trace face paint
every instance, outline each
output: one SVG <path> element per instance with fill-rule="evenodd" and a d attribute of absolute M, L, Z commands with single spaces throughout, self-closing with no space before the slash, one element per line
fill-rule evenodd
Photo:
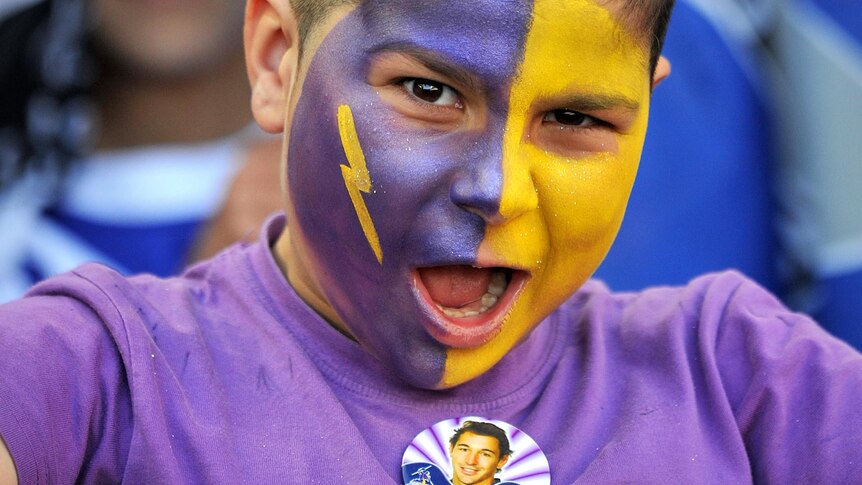
<path fill-rule="evenodd" d="M 480 262 L 524 269 L 531 274 L 497 338 L 479 348 L 451 350 L 448 360 L 444 385 L 464 382 L 486 371 L 547 315 L 584 283 L 603 260 L 619 228 L 635 177 L 646 130 L 650 95 L 646 52 L 616 24 L 609 11 L 589 0 L 537 1 L 520 74 L 514 84 L 504 146 L 504 189 L 500 212 L 505 222 L 489 226 L 480 251 Z M 571 140 L 553 139 L 545 129 L 566 130 L 568 126 L 535 126 L 536 108 L 573 109 L 579 109 L 611 121 L 615 126 L 599 126 L 572 133 Z M 589 130 L 607 130 L 591 135 Z"/>
<path fill-rule="evenodd" d="M 455 386 L 482 373 L 522 339 L 550 310 L 587 278 L 601 260 L 618 226 L 636 168 L 649 92 L 644 53 L 618 30 L 607 12 L 588 0 L 540 1 L 533 14 L 531 2 L 510 0 L 411 2 L 396 0 L 369 0 L 338 23 L 312 56 L 290 126 L 288 162 L 288 206 L 291 254 L 286 258 L 303 279 L 290 278 L 300 294 L 324 315 L 337 315 L 333 322 L 410 383 L 427 388 Z M 606 137 L 617 146 L 611 151 L 582 146 L 577 154 L 558 155 L 561 136 L 534 130 L 539 106 L 547 111 L 575 107 L 566 103 L 590 95 L 589 102 L 622 95 L 642 103 L 627 133 Z M 442 106 L 452 95 L 440 82 L 457 88 L 461 103 Z M 562 52 L 542 53 L 549 45 Z"/>
<path fill-rule="evenodd" d="M 372 186 L 370 176 L 362 149 L 359 143 L 352 112 L 347 104 L 338 107 L 338 125 L 342 143 L 349 166 L 342 165 L 341 168 L 347 190 L 358 216 L 363 231 L 379 263 L 382 264 L 383 257 L 378 235 L 372 219 L 363 198 L 362 193 L 370 193 Z"/>

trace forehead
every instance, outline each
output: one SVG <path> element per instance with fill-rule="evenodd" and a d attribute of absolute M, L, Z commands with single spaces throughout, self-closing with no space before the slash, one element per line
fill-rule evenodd
<path fill-rule="evenodd" d="M 459 0 L 412 1 L 394 0 L 367 0 L 359 10 L 364 28 L 375 49 L 414 47 L 436 52 L 446 59 L 456 62 L 483 77 L 490 83 L 501 82 L 510 75 L 523 51 L 523 42 L 529 27 L 533 4 L 532 0 L 473 0 L 466 2 Z"/>
<path fill-rule="evenodd" d="M 499 444 L 497 439 L 491 436 L 481 435 L 468 431 L 466 431 L 460 435 L 455 446 L 462 445 L 467 445 L 476 448 L 486 449 L 494 451 L 496 454 L 499 450 Z"/>
<path fill-rule="evenodd" d="M 524 55 L 524 42 L 530 30 L 540 26 L 544 29 L 551 29 L 560 50 L 569 53 L 588 50 L 610 52 L 631 47 L 631 43 L 622 41 L 630 37 L 617 23 L 611 12 L 623 7 L 619 2 L 604 0 L 464 0 L 364 0 L 352 16 L 357 24 L 351 34 L 356 36 L 349 47 L 357 54 L 366 57 L 378 51 L 404 49 L 420 49 L 436 53 L 442 58 L 455 63 L 482 78 L 487 85 L 498 85 L 504 83 L 517 73 L 517 68 Z"/>

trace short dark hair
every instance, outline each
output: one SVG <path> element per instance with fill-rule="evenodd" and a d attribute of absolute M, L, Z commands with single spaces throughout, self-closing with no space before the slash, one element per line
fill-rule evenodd
<path fill-rule="evenodd" d="M 623 26 L 631 32 L 638 34 L 645 44 L 649 44 L 650 53 L 649 68 L 650 75 L 654 74 L 655 69 L 662 51 L 675 0 L 599 0 L 603 3 L 621 3 L 623 7 L 618 10 L 618 16 Z"/>
<path fill-rule="evenodd" d="M 460 437 L 466 432 L 468 432 L 476 435 L 492 437 L 497 439 L 500 452 L 498 459 L 502 459 L 502 457 L 510 455 L 512 452 L 508 438 L 504 430 L 492 423 L 479 421 L 465 421 L 460 428 L 456 429 L 449 442 L 452 447 L 456 445 Z"/>
<path fill-rule="evenodd" d="M 297 21 L 300 39 L 300 51 L 312 28 L 321 22 L 334 8 L 346 5 L 357 5 L 363 0 L 291 0 L 291 6 L 296 17 Z"/>
<path fill-rule="evenodd" d="M 650 50 L 649 73 L 653 74 L 662 50 L 667 30 L 675 0 L 599 0 L 604 3 L 621 2 L 620 19 L 626 28 L 641 35 L 644 40 L 648 41 Z M 298 22 L 301 47 L 311 29 L 328 15 L 333 8 L 345 5 L 357 5 L 364 0 L 290 0 Z"/>

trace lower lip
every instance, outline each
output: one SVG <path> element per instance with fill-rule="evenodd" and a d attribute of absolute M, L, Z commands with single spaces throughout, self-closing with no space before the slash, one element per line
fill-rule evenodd
<path fill-rule="evenodd" d="M 476 347 L 486 343 L 495 337 L 499 333 L 503 322 L 516 297 L 523 288 L 529 276 L 523 271 L 517 271 L 513 274 L 504 294 L 500 298 L 493 308 L 486 312 L 477 316 L 458 318 L 452 318 L 443 313 L 434 303 L 415 269 L 412 276 L 414 292 L 425 307 L 430 318 L 423 319 L 423 325 L 428 333 L 437 341 L 450 348 L 467 348 Z"/>

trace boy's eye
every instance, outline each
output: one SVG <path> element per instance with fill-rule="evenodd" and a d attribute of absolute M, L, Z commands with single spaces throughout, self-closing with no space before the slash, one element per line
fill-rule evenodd
<path fill-rule="evenodd" d="M 597 113 L 601 118 L 570 108 L 561 108 L 557 109 L 539 110 L 535 119 L 538 123 L 532 124 L 530 138 L 532 142 L 546 151 L 555 153 L 567 158 L 579 158 L 593 153 L 606 152 L 614 153 L 618 150 L 617 137 L 621 132 L 620 126 L 629 126 L 631 122 L 628 116 L 612 109 L 602 110 Z"/>
<path fill-rule="evenodd" d="M 442 83 L 425 79 L 412 78 L 403 81 L 403 85 L 409 94 L 422 101 L 439 106 L 451 106 L 460 107 L 460 100 L 455 90 L 448 86 Z"/>
<path fill-rule="evenodd" d="M 556 110 L 550 111 L 543 117 L 543 122 L 548 122 L 557 123 L 563 125 L 585 127 L 591 126 L 598 124 L 598 120 L 588 115 L 573 110 L 563 109 Z"/>

